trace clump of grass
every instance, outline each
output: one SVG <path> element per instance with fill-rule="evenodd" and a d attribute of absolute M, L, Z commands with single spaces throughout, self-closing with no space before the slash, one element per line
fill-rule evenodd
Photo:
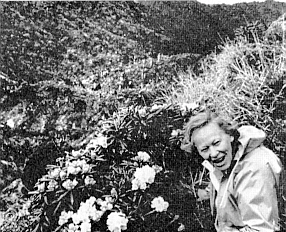
<path fill-rule="evenodd" d="M 222 48 L 222 52 L 218 54 L 214 53 L 210 55 L 201 61 L 201 72 L 198 76 L 192 72 L 179 75 L 177 86 L 169 96 L 166 96 L 169 102 L 178 103 L 199 103 L 202 108 L 210 108 L 218 112 L 227 118 L 236 120 L 242 124 L 247 123 L 253 124 L 267 131 L 274 122 L 272 117 L 275 110 L 276 104 L 283 96 L 283 92 L 286 86 L 279 86 L 279 91 L 274 91 L 273 85 L 285 76 L 285 57 L 286 52 L 285 47 L 277 44 L 273 45 L 265 42 L 258 41 L 255 43 L 249 43 L 246 41 L 233 42 L 234 41 L 227 41 Z"/>

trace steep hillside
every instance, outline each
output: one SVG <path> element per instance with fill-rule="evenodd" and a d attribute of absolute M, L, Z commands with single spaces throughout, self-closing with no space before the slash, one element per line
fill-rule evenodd
<path fill-rule="evenodd" d="M 262 2 L 243 3 L 231 5 L 222 4 L 214 5 L 208 5 L 193 1 L 183 2 L 171 1 L 173 2 L 145 2 L 144 4 L 149 7 L 149 23 L 150 27 L 168 37 L 170 40 L 162 42 L 160 47 L 156 49 L 165 54 L 169 54 L 186 53 L 186 52 L 203 54 L 208 53 L 213 50 L 227 38 L 233 39 L 235 35 L 235 29 L 241 26 L 245 26 L 249 23 L 254 22 L 258 20 L 267 27 L 270 23 L 276 19 L 286 11 L 286 3 L 270 1 Z"/>

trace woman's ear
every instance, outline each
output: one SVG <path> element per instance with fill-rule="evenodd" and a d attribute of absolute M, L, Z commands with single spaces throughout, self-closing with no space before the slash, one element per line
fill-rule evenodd
<path fill-rule="evenodd" d="M 234 140 L 234 136 L 230 136 L 231 140 L 232 143 Z"/>

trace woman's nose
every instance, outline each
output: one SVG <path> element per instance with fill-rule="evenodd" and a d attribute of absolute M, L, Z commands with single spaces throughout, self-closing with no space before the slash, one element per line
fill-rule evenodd
<path fill-rule="evenodd" d="M 218 154 L 218 153 L 215 148 L 211 147 L 210 148 L 210 158 L 216 158 Z"/>

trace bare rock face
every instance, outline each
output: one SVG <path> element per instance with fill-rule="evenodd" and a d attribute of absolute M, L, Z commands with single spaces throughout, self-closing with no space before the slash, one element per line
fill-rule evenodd
<path fill-rule="evenodd" d="M 266 31 L 265 34 L 266 39 L 274 41 L 286 41 L 286 13 L 285 13 L 275 21 L 274 20 Z"/>

